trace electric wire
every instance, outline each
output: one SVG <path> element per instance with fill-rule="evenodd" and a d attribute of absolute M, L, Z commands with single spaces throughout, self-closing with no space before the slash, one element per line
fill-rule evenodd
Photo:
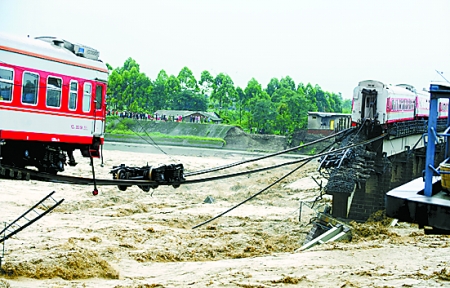
<path fill-rule="evenodd" d="M 203 170 L 201 170 L 194 172 L 186 173 L 185 176 L 193 176 L 208 173 L 226 169 L 240 165 L 261 160 L 264 159 L 276 156 L 290 152 L 321 142 L 348 132 L 354 129 L 353 128 L 349 128 L 317 140 L 291 148 L 281 151 L 274 153 L 269 154 L 248 160 L 244 160 L 225 165 Z"/>
<path fill-rule="evenodd" d="M 331 152 L 325 152 L 303 158 L 274 165 L 246 171 L 212 177 L 187 180 L 180 182 L 174 182 L 162 181 L 160 182 L 144 180 L 134 180 L 112 179 L 96 179 L 96 186 L 121 185 L 130 186 L 134 185 L 141 186 L 151 186 L 155 184 L 158 186 L 169 185 L 181 185 L 194 184 L 219 180 L 223 179 L 232 178 L 244 175 L 261 172 L 289 165 L 297 164 L 327 155 L 331 153 L 334 153 L 342 151 L 346 149 L 362 145 L 365 145 L 383 138 L 387 135 L 383 134 L 377 137 L 344 147 L 336 149 Z M 55 175 L 24 168 L 13 167 L 1 164 L 0 168 L 8 169 L 30 175 L 31 179 L 42 181 L 52 182 L 66 184 L 87 185 L 91 185 L 94 183 L 92 178 L 88 178 L 62 175 Z"/>
<path fill-rule="evenodd" d="M 156 142 L 147 132 L 142 125 L 139 120 L 135 122 L 138 122 L 139 124 L 141 129 L 152 142 L 150 142 L 137 132 L 133 130 L 134 134 L 135 134 L 148 144 L 151 145 L 164 154 L 168 156 L 169 156 Z M 128 119 L 129 118 L 125 118 L 119 117 L 119 123 L 121 123 L 125 121 L 124 119 Z"/>
<path fill-rule="evenodd" d="M 311 158 L 306 161 L 294 169 L 278 179 L 258 192 L 256 193 L 244 200 L 223 212 L 199 224 L 195 225 L 192 229 L 195 229 L 211 222 L 221 217 L 226 214 L 242 205 L 256 197 L 266 191 L 286 178 L 291 175 L 298 170 L 315 158 Z M 321 154 L 325 151 L 329 149 L 334 143 L 332 143 L 321 151 L 319 154 Z"/>

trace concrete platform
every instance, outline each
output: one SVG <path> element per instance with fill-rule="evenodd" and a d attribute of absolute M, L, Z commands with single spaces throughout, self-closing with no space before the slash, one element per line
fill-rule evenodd
<path fill-rule="evenodd" d="M 424 196 L 424 191 L 425 183 L 422 178 L 418 178 L 407 183 L 392 190 L 386 194 L 386 216 L 398 219 L 401 221 L 419 224 L 419 228 L 426 226 L 430 227 L 437 231 L 442 230 L 450 232 L 450 195 L 446 192 L 442 190 L 440 176 L 435 176 L 432 181 L 433 185 L 433 192 L 431 197 Z"/>

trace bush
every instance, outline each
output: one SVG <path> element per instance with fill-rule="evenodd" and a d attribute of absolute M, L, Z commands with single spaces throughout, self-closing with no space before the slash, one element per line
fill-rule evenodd
<path fill-rule="evenodd" d="M 316 152 L 317 148 L 312 148 L 308 153 L 308 155 L 315 155 L 317 151 Z"/>
<path fill-rule="evenodd" d="M 110 119 L 108 116 L 106 126 L 106 133 L 119 134 L 131 134 L 133 133 L 132 128 L 134 124 L 134 120 L 128 118 Z"/>

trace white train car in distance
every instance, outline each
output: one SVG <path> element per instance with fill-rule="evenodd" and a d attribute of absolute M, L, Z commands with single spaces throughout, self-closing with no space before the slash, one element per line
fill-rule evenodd
<path fill-rule="evenodd" d="M 383 83 L 379 81 L 370 80 L 366 80 L 360 82 L 353 92 L 352 111 L 352 125 L 356 126 L 368 121 L 375 124 L 386 125 L 398 122 L 402 122 L 416 120 L 426 120 L 429 116 L 430 97 L 428 92 L 422 91 L 418 91 L 412 86 L 407 84 L 389 85 Z M 443 119 L 448 117 L 448 99 L 441 99 L 439 103 L 439 118 Z"/>

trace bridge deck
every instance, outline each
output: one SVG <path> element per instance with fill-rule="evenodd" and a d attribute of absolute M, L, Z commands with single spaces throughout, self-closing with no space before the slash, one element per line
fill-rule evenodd
<path fill-rule="evenodd" d="M 390 137 L 383 139 L 383 153 L 385 153 L 387 157 L 401 153 L 407 150 L 408 146 L 411 149 L 418 149 L 424 147 L 423 134 L 417 134 L 413 135 L 410 135 L 399 138 L 394 138 Z"/>
<path fill-rule="evenodd" d="M 424 196 L 424 190 L 425 184 L 423 178 L 418 178 L 407 183 L 392 190 L 386 194 L 386 216 L 395 218 L 405 222 L 416 223 L 421 227 L 428 226 L 437 229 L 450 231 L 450 196 L 447 192 L 442 190 L 440 177 L 436 176 L 433 179 L 433 193 L 431 197 Z"/>

